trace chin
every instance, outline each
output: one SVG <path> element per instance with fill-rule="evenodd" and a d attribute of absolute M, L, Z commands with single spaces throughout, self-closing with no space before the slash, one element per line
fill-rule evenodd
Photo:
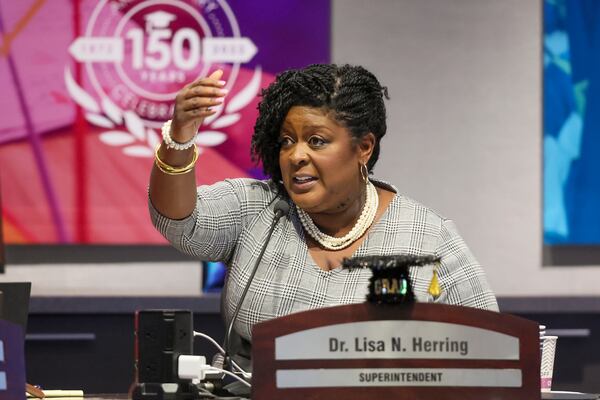
<path fill-rule="evenodd" d="M 290 197 L 294 203 L 299 207 L 305 211 L 309 213 L 319 212 L 321 207 L 323 206 L 323 199 L 320 198 L 311 193 L 297 194 L 291 193 Z"/>

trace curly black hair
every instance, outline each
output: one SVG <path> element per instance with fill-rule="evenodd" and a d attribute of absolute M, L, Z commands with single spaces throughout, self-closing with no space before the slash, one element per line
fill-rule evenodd
<path fill-rule="evenodd" d="M 279 163 L 279 153 L 280 149 L 279 138 L 281 126 L 290 108 L 294 106 L 306 106 L 320 108 L 331 115 L 339 123 L 347 128 L 355 139 L 359 139 L 372 132 L 376 139 L 373 153 L 366 166 L 370 174 L 378 159 L 380 150 L 380 141 L 386 132 L 386 113 L 383 97 L 389 98 L 386 87 L 382 87 L 375 76 L 361 66 L 326 64 L 314 64 L 302 69 L 289 70 L 277 75 L 276 80 L 261 93 L 262 99 L 258 106 L 259 114 L 255 124 L 251 145 L 251 154 L 254 162 L 261 160 L 264 173 L 272 178 L 278 185 L 282 178 Z"/>

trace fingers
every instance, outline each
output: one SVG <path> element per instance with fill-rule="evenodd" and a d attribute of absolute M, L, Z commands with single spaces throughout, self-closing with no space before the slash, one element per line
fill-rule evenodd
<path fill-rule="evenodd" d="M 218 111 L 214 109 L 202 108 L 195 108 L 197 109 L 192 109 L 183 113 L 190 119 L 205 118 L 214 114 Z"/>
<path fill-rule="evenodd" d="M 196 133 L 198 126 L 202 124 L 204 119 L 215 114 L 218 110 L 217 106 L 222 105 L 227 94 L 228 90 L 224 88 L 226 82 L 222 80 L 223 70 L 216 70 L 207 77 L 201 78 L 185 86 L 177 95 L 175 101 L 175 111 L 172 119 L 174 125 L 178 130 L 178 135 L 182 138 L 190 138 Z"/>
<path fill-rule="evenodd" d="M 220 80 L 223 74 L 223 70 L 219 69 L 218 69 L 215 71 L 210 75 L 209 74 L 209 79 L 218 80 L 216 81 Z"/>
<path fill-rule="evenodd" d="M 201 86 L 211 86 L 221 88 L 225 86 L 226 82 L 222 80 L 220 80 L 223 75 L 223 71 L 219 69 L 215 71 L 207 77 L 202 77 L 191 83 L 186 87 L 191 88 Z"/>
<path fill-rule="evenodd" d="M 189 88 L 182 93 L 184 99 L 189 99 L 195 97 L 205 97 L 220 98 L 225 97 L 228 93 L 227 89 L 220 88 L 207 86 L 194 86 L 196 87 Z"/>
<path fill-rule="evenodd" d="M 186 86 L 179 94 L 180 100 L 187 100 L 196 97 L 201 97 L 220 98 L 224 97 L 228 94 L 228 90 L 224 88 L 225 82 L 219 79 L 223 76 L 223 71 L 219 69 L 215 71 L 207 77 L 201 78 Z"/>
<path fill-rule="evenodd" d="M 180 106 L 183 111 L 189 111 L 195 109 L 202 108 L 207 109 L 205 108 L 213 107 L 219 105 L 223 103 L 223 98 L 199 97 L 194 97 L 183 101 Z"/>

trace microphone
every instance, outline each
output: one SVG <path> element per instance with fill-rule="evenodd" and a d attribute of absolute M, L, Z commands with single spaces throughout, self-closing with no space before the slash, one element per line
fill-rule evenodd
<path fill-rule="evenodd" d="M 229 344 L 233 326 L 236 320 L 247 293 L 249 289 L 250 285 L 253 280 L 259 265 L 276 225 L 281 218 L 289 212 L 289 206 L 287 202 L 283 200 L 278 200 L 274 207 L 274 217 L 268 232 L 268 236 L 263 245 L 260 253 L 257 258 L 248 280 L 245 286 L 239 301 L 232 317 L 228 325 L 224 342 L 224 361 L 226 366 L 230 366 Z"/>
<path fill-rule="evenodd" d="M 278 220 L 289 212 L 289 205 L 286 201 L 282 200 L 280 200 L 275 204 L 274 208 L 275 214 L 275 218 Z"/>

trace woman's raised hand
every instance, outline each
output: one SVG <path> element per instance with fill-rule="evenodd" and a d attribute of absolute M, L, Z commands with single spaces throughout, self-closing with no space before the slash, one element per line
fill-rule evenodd
<path fill-rule="evenodd" d="M 171 136 L 173 140 L 180 143 L 184 143 L 190 140 L 194 137 L 205 118 L 212 115 L 216 112 L 212 107 L 222 104 L 228 91 L 224 87 L 226 82 L 220 80 L 223 74 L 223 70 L 217 70 L 207 77 L 199 79 L 185 86 L 176 96 L 174 112 L 171 124 Z"/>

